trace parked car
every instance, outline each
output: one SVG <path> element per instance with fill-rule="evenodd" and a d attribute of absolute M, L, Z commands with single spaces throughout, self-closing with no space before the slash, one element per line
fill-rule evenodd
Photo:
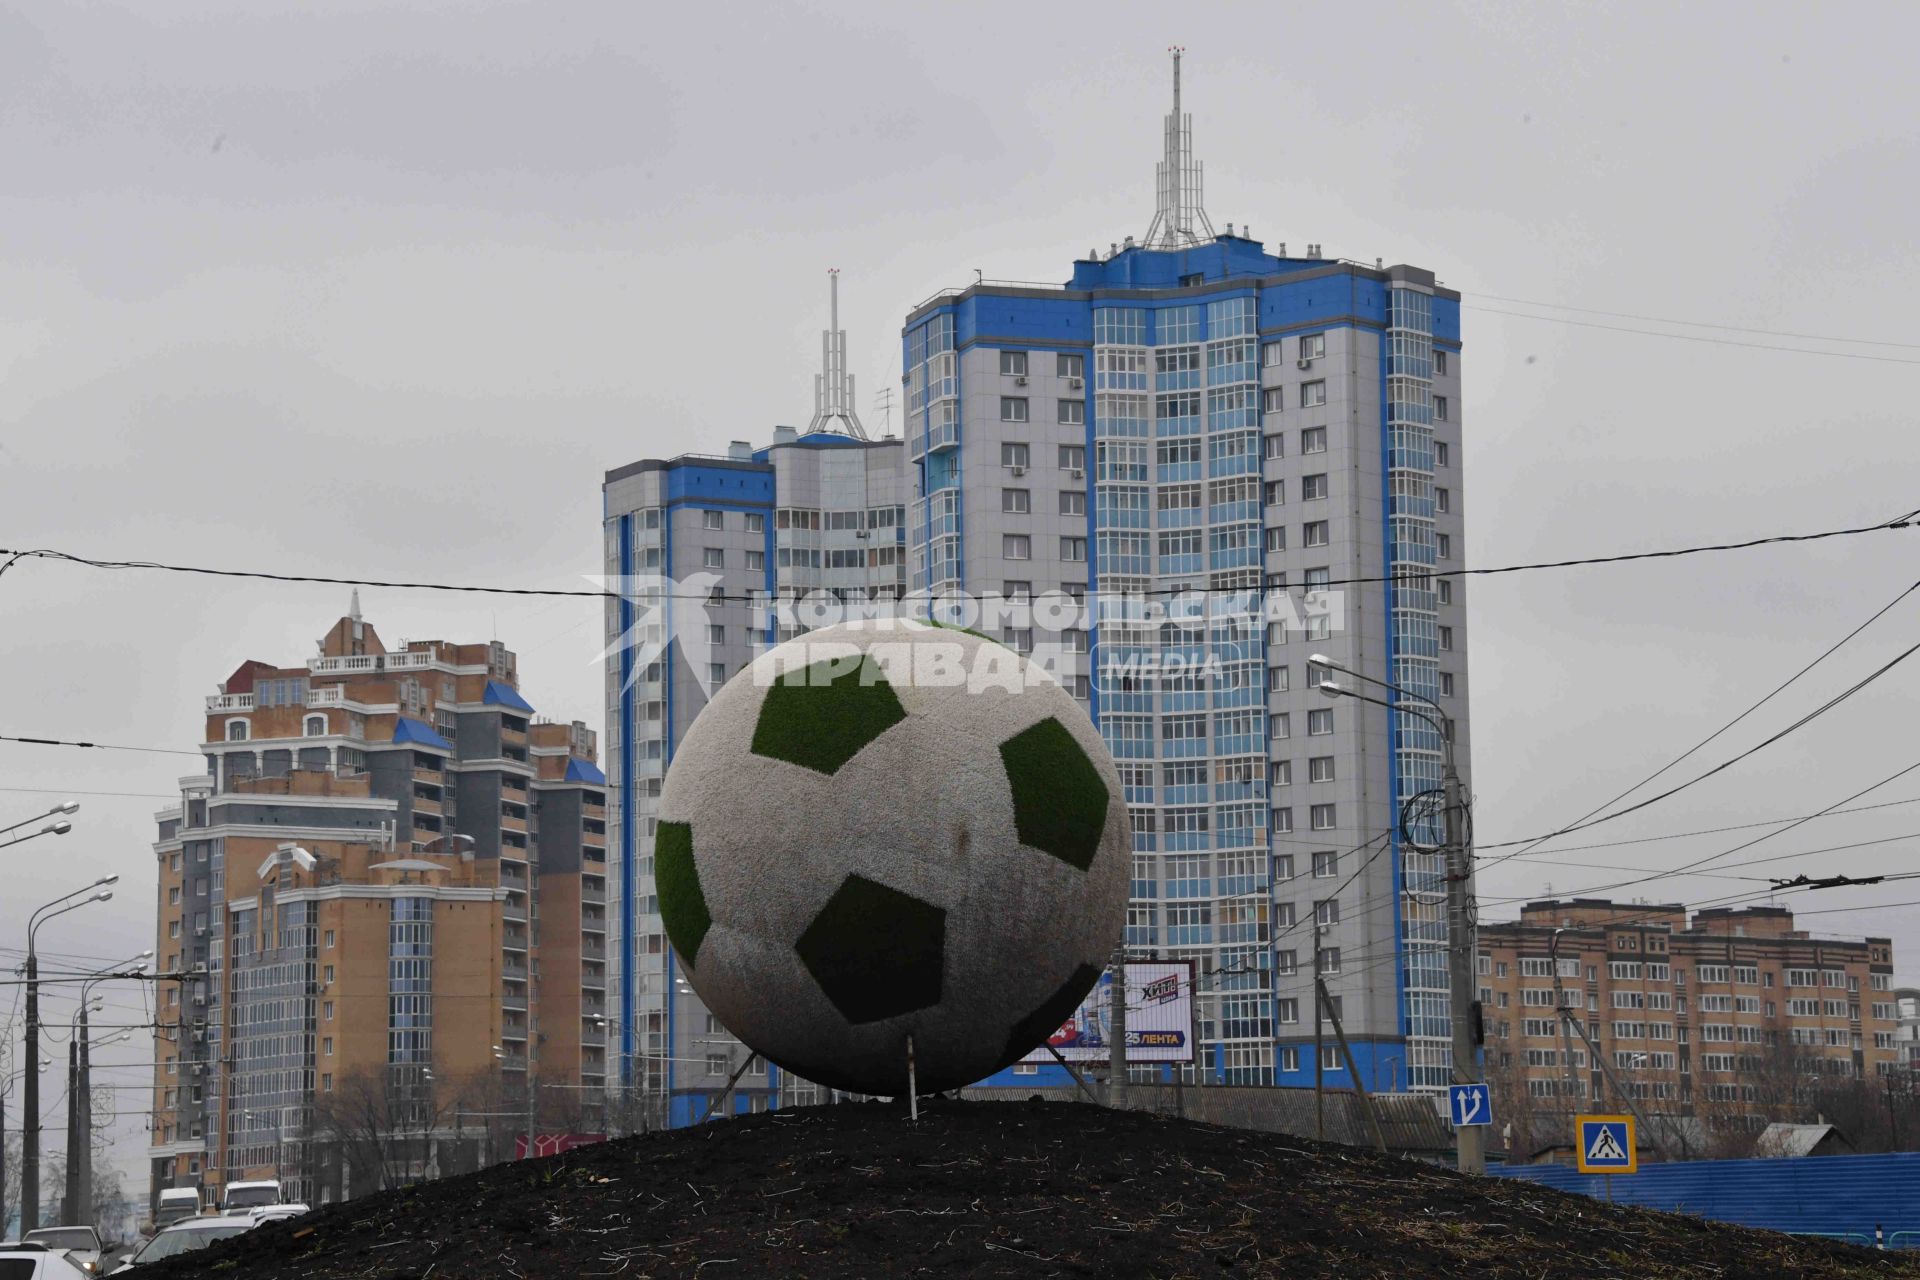
<path fill-rule="evenodd" d="M 277 1180 L 232 1182 L 226 1185 L 222 1200 L 222 1211 L 227 1214 L 244 1213 L 258 1207 L 282 1203 L 281 1186 Z"/>
<path fill-rule="evenodd" d="M 123 1266 L 111 1274 L 122 1274 L 148 1263 L 201 1249 L 217 1240 L 241 1234 L 251 1229 L 255 1224 L 247 1217 L 222 1215 L 218 1216 L 209 1215 L 181 1221 L 163 1229 L 149 1241 Z M 0 1280 L 11 1280 L 1 1272 Z"/>
<path fill-rule="evenodd" d="M 198 1215 L 201 1211 L 200 1192 L 195 1188 L 163 1188 L 159 1193 L 156 1211 L 153 1219 L 156 1230 L 163 1228 L 175 1222 Z"/>
<path fill-rule="evenodd" d="M 92 1225 L 69 1225 L 43 1228 L 28 1232 L 23 1238 L 23 1243 L 38 1243 L 51 1252 L 64 1254 L 68 1261 L 88 1276 L 100 1275 L 103 1252 L 103 1243 Z"/>
<path fill-rule="evenodd" d="M 49 1250 L 42 1244 L 23 1242 L 0 1242 L 0 1280 L 84 1280 L 89 1274 L 68 1260 L 64 1254 Z"/>
<path fill-rule="evenodd" d="M 255 1226 L 270 1222 L 297 1217 L 310 1211 L 310 1206 L 303 1203 L 282 1203 L 257 1207 L 248 1212 L 248 1216 Z"/>

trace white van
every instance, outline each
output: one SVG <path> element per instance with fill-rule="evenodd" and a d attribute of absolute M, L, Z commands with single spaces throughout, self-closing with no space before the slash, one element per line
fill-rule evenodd
<path fill-rule="evenodd" d="M 277 1180 L 235 1182 L 227 1184 L 224 1190 L 221 1210 L 226 1214 L 246 1213 L 254 1208 L 281 1203 L 282 1199 L 281 1187 Z"/>
<path fill-rule="evenodd" d="M 163 1228 L 175 1222 L 195 1216 L 201 1211 L 201 1202 L 198 1190 L 194 1188 L 165 1188 L 160 1190 L 154 1220 L 155 1228 Z"/>

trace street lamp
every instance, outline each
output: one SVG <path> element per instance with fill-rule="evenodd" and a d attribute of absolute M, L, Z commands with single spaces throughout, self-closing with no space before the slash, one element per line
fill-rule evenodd
<path fill-rule="evenodd" d="M 80 806 L 78 801 L 64 801 L 40 814 L 36 814 L 0 828 L 0 835 L 43 818 L 59 818 L 70 815 L 78 811 Z"/>
<path fill-rule="evenodd" d="M 1362 694 L 1331 680 L 1322 680 L 1319 687 L 1326 698 L 1349 698 L 1422 720 L 1438 733 L 1444 760 L 1443 793 L 1449 952 L 1449 972 L 1453 1073 L 1455 1083 L 1478 1084 L 1483 1080 L 1473 1035 L 1474 1007 L 1474 975 L 1477 947 L 1472 927 L 1469 888 L 1471 861 L 1465 833 L 1463 789 L 1457 772 L 1452 736 L 1447 727 L 1443 710 L 1431 699 L 1382 679 L 1364 674 L 1318 653 L 1308 658 L 1309 666 L 1339 672 L 1381 688 L 1400 699 L 1424 703 L 1433 713 Z M 1457 1166 L 1463 1173 L 1484 1173 L 1484 1132 L 1479 1126 L 1456 1126 Z"/>
<path fill-rule="evenodd" d="M 99 878 L 89 885 L 61 896 L 35 909 L 29 919 L 26 967 L 27 1001 L 25 1037 L 26 1056 L 29 1063 L 39 1062 L 39 985 L 35 940 L 38 928 L 51 919 L 92 903 L 110 900 L 114 893 L 101 887 L 118 882 L 118 874 Z M 22 1157 L 21 1234 L 39 1227 L 39 1165 L 40 1117 L 39 1072 L 27 1072 L 25 1076 Z"/>

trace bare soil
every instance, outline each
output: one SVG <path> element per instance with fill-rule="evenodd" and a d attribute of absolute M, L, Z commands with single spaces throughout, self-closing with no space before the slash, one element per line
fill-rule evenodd
<path fill-rule="evenodd" d="M 875 1104 L 800 1109 L 647 1135 L 362 1198 L 255 1231 L 141 1272 L 140 1280 L 231 1275 L 257 1280 L 464 1280 L 469 1277 L 697 1277 L 701 1280 L 767 1276 L 857 1280 L 891 1277 L 1417 1277 L 1507 1278 L 1920 1276 L 1920 1256 L 1885 1253 L 1597 1202 L 1515 1180 L 1477 1178 L 1368 1151 L 1080 1104 L 924 1102 L 916 1124 L 898 1106 Z"/>

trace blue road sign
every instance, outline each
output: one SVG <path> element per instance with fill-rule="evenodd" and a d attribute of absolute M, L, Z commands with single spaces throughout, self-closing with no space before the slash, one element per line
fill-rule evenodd
<path fill-rule="evenodd" d="M 1634 1119 L 1630 1116 L 1580 1116 L 1578 1122 L 1577 1170 L 1582 1173 L 1637 1173 L 1637 1154 Z"/>
<path fill-rule="evenodd" d="M 1454 1127 L 1482 1126 L 1491 1125 L 1492 1119 L 1489 1090 L 1487 1084 L 1457 1084 L 1449 1086 L 1450 1113 Z"/>

